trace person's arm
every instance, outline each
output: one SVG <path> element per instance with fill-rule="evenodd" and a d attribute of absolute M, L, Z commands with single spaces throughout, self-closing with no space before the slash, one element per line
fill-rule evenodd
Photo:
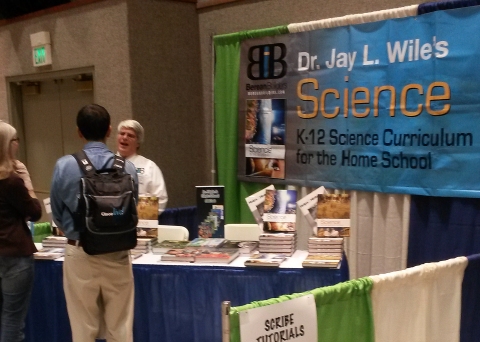
<path fill-rule="evenodd" d="M 62 193 L 60 188 L 60 184 L 62 184 L 61 178 L 61 174 L 59 166 L 57 160 L 54 170 L 51 184 L 50 195 L 50 202 L 52 213 L 52 218 L 57 227 L 63 227 L 62 222 L 62 215 L 65 205 L 60 195 Z"/>
<path fill-rule="evenodd" d="M 24 182 L 24 184 L 28 191 L 29 195 L 33 198 L 37 198 L 35 193 L 33 187 L 29 173 L 26 167 L 23 163 L 18 160 L 15 161 L 15 165 L 14 167 L 17 174 Z"/>
<path fill-rule="evenodd" d="M 30 191 L 25 187 L 23 179 L 18 176 L 13 176 L 10 184 L 10 188 L 8 191 L 9 195 L 9 200 L 12 205 L 18 213 L 27 220 L 35 222 L 39 220 L 42 214 L 42 210 L 40 202 L 37 198 L 33 198 L 29 193 Z"/>

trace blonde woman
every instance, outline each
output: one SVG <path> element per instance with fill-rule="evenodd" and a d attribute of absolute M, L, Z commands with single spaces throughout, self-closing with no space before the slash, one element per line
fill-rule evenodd
<path fill-rule="evenodd" d="M 24 335 L 23 330 L 33 284 L 34 270 L 33 254 L 36 250 L 26 220 L 37 221 L 41 216 L 42 212 L 39 200 L 36 198 L 28 172 L 24 165 L 16 159 L 19 141 L 15 128 L 5 122 L 0 121 L 0 286 L 0 342 L 11 342 L 24 341 Z"/>

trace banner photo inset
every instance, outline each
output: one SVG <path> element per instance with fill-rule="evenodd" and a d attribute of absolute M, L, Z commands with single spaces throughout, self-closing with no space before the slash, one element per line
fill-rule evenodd
<path fill-rule="evenodd" d="M 480 88 L 480 37 L 465 33 L 480 29 L 480 8 L 469 7 L 398 19 L 247 40 L 242 43 L 240 73 L 239 111 L 238 176 L 240 180 L 258 182 L 381 192 L 460 197 L 480 197 L 480 185 L 476 170 L 480 169 Z"/>

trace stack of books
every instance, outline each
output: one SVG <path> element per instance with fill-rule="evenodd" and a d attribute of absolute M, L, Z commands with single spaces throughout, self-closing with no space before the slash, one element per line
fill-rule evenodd
<path fill-rule="evenodd" d="M 303 267 L 315 267 L 336 268 L 340 267 L 343 254 L 343 238 L 330 238 L 310 237 L 308 241 L 308 255 L 306 259 L 302 262 Z"/>
<path fill-rule="evenodd" d="M 269 253 L 282 254 L 288 256 L 292 256 L 296 249 L 296 241 L 297 241 L 295 232 L 291 232 L 287 233 L 264 233 L 260 234 L 259 239 L 259 253 Z"/>
<path fill-rule="evenodd" d="M 132 249 L 136 254 L 141 253 L 146 254 L 144 253 L 149 253 L 151 250 L 151 246 L 155 243 L 157 242 L 157 238 L 153 237 L 137 237 L 137 244 L 134 249 Z"/>
<path fill-rule="evenodd" d="M 64 256 L 64 253 L 65 249 L 63 248 L 42 248 L 33 254 L 34 258 L 34 259 L 51 260 L 57 259 Z"/>
<path fill-rule="evenodd" d="M 42 241 L 42 247 L 45 248 L 65 248 L 65 247 L 67 243 L 67 238 L 64 236 L 56 236 L 53 235 L 45 237 Z"/>

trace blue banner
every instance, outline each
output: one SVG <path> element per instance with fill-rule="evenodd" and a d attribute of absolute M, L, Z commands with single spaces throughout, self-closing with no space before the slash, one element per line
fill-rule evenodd
<path fill-rule="evenodd" d="M 240 180 L 383 192 L 458 197 L 480 197 L 480 181 L 477 173 L 480 168 L 480 74 L 480 36 L 474 34 L 480 27 L 480 8 L 470 7 L 417 16 L 243 41 L 240 72 L 238 174 Z"/>

